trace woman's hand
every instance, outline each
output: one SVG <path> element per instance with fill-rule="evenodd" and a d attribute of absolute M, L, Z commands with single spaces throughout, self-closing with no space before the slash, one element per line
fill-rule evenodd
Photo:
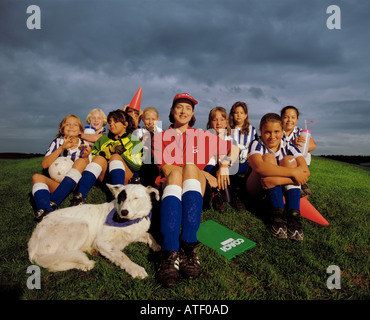
<path fill-rule="evenodd" d="M 205 171 L 201 171 L 208 182 L 211 188 L 216 188 L 218 187 L 217 178 L 212 175 L 209 173 Z"/>
<path fill-rule="evenodd" d="M 220 167 L 218 171 L 217 172 L 217 178 L 218 188 L 223 190 L 227 188 L 230 183 L 230 181 L 228 165 L 226 165 L 220 164 Z"/>

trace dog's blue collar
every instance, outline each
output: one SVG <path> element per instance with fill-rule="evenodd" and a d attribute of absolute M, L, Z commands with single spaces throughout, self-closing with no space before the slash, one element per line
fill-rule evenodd
<path fill-rule="evenodd" d="M 123 222 L 120 222 L 114 221 L 114 214 L 116 213 L 116 209 L 114 208 L 113 208 L 108 215 L 105 223 L 106 225 L 116 227 L 126 227 L 139 222 L 143 219 L 147 217 L 148 217 L 150 220 L 152 216 L 152 212 L 149 213 L 146 217 L 134 219 L 135 220 L 127 220 Z"/>

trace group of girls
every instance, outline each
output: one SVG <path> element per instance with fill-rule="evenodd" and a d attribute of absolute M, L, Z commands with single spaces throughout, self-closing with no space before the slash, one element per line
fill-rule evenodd
<path fill-rule="evenodd" d="M 174 286 L 181 275 L 191 279 L 198 278 L 201 268 L 196 248 L 198 244 L 197 233 L 200 224 L 205 192 L 209 190 L 224 191 L 229 189 L 233 203 L 239 211 L 244 209 L 245 192 L 254 197 L 268 195 L 271 206 L 271 222 L 270 229 L 273 236 L 279 239 L 288 238 L 299 241 L 303 241 L 303 233 L 300 221 L 300 186 L 306 184 L 309 174 L 307 163 L 297 148 L 302 142 L 296 129 L 298 110 L 292 106 L 285 109 L 281 116 L 274 113 L 265 114 L 261 120 L 259 137 L 255 128 L 250 124 L 247 105 L 243 102 L 236 102 L 232 107 L 228 117 L 225 108 L 217 107 L 210 111 L 207 131 L 193 128 L 195 121 L 195 106 L 199 102 L 187 93 L 181 93 L 174 96 L 169 113 L 170 127 L 163 132 L 155 125 L 159 119 L 157 110 L 152 108 L 146 113 L 140 114 L 146 127 L 140 139 L 132 134 L 140 121 L 130 116 L 129 112 L 118 109 L 109 113 L 107 119 L 99 108 L 101 127 L 99 121 L 93 124 L 98 129 L 95 135 L 84 136 L 82 123 L 77 116 L 69 115 L 64 118 L 59 127 L 58 135 L 49 148 L 42 163 L 43 168 L 47 168 L 59 156 L 70 157 L 75 163 L 60 184 L 45 176 L 38 174 L 33 175 L 33 194 L 37 208 L 36 220 L 40 221 L 45 215 L 57 208 L 70 191 L 75 190 L 71 206 L 85 203 L 88 192 L 98 179 L 102 181 L 109 176 L 111 184 L 126 184 L 139 175 L 143 165 L 142 159 L 144 138 L 149 131 L 151 140 L 151 158 L 155 163 L 162 182 L 160 186 L 162 193 L 160 212 L 160 230 L 163 238 L 161 257 L 157 278 L 166 287 Z M 103 135 L 101 131 L 105 123 L 109 123 L 109 132 Z M 291 115 L 291 110 L 295 110 L 296 118 Z"/>

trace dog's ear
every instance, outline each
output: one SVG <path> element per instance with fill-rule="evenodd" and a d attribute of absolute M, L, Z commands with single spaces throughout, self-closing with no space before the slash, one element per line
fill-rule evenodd
<path fill-rule="evenodd" d="M 147 189 L 148 194 L 152 196 L 153 195 L 154 195 L 156 200 L 158 201 L 160 200 L 159 191 L 157 189 L 150 186 L 148 186 Z"/>
<path fill-rule="evenodd" d="M 120 185 L 116 185 L 106 184 L 109 189 L 114 197 L 115 198 L 117 198 L 118 194 L 123 190 L 124 186 L 125 185 L 118 184 Z"/>

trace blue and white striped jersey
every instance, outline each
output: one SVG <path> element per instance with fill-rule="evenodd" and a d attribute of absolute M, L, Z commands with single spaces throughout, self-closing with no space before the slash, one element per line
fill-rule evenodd
<path fill-rule="evenodd" d="M 295 126 L 292 132 L 291 132 L 289 136 L 287 136 L 285 131 L 284 130 L 283 139 L 289 142 L 296 139 L 299 135 L 300 137 L 301 131 L 303 129 L 301 129 L 296 126 Z"/>
<path fill-rule="evenodd" d="M 239 161 L 240 163 L 244 163 L 247 160 L 250 147 L 253 141 L 257 136 L 257 134 L 256 130 L 254 126 L 250 125 L 249 128 L 249 134 L 246 135 L 242 134 L 240 128 L 238 128 L 232 129 L 232 136 L 233 140 L 235 140 L 240 150 Z"/>
<path fill-rule="evenodd" d="M 79 145 L 74 149 L 67 149 L 63 151 L 60 155 L 61 156 L 66 157 L 72 160 L 73 162 L 82 157 L 83 152 L 83 148 L 81 146 L 82 141 L 83 140 L 79 139 Z M 60 147 L 63 143 L 63 137 L 58 137 L 60 138 L 55 138 L 50 144 L 50 145 L 45 154 L 45 157 L 49 155 Z M 84 145 L 89 146 L 89 144 L 85 141 L 84 140 Z M 91 159 L 91 154 L 89 157 L 90 161 Z"/>
<path fill-rule="evenodd" d="M 275 157 L 278 162 L 288 155 L 292 155 L 295 159 L 296 158 L 302 155 L 298 148 L 294 145 L 287 141 L 282 138 L 280 144 L 280 149 L 276 152 L 274 152 L 266 146 L 260 138 L 258 138 L 252 142 L 251 147 L 249 151 L 249 157 L 253 155 L 258 153 L 262 156 L 267 153 L 269 153 L 275 156 Z"/>

